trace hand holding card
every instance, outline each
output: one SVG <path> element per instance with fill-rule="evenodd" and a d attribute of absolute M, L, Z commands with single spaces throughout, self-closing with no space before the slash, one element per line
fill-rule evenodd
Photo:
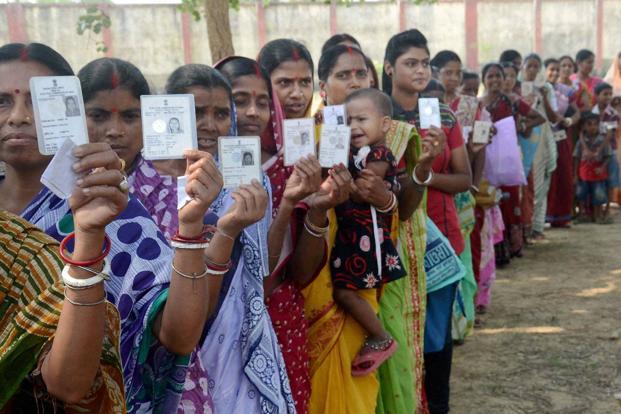
<path fill-rule="evenodd" d="M 67 138 L 57 151 L 45 170 L 42 175 L 40 181 L 44 185 L 57 196 L 62 199 L 68 199 L 71 195 L 75 187 L 78 176 L 73 169 L 73 165 L 79 160 L 73 155 L 73 151 L 76 145 L 71 139 Z"/>
<path fill-rule="evenodd" d="M 68 138 L 78 145 L 89 143 L 84 107 L 79 79 L 74 76 L 51 76 L 49 77 L 31 77 L 30 82 L 31 96 L 38 143 L 40 153 L 44 155 L 54 155 Z"/>

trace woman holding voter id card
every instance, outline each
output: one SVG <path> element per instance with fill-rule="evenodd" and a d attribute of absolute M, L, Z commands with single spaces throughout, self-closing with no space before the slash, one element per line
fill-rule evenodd
<path fill-rule="evenodd" d="M 37 152 L 37 140 L 50 139 L 35 132 L 35 117 L 28 98 L 31 78 L 39 76 L 56 76 L 59 81 L 74 74 L 67 62 L 49 47 L 37 44 L 11 44 L 0 47 L 0 71 L 7 72 L 0 79 L 1 100 L 0 113 L 0 156 L 7 164 L 7 174 L 0 184 L 1 193 L 14 195 L 0 200 L 0 208 L 20 215 L 61 243 L 61 256 L 67 265 L 63 279 L 67 292 L 65 301 L 87 310 L 105 301 L 86 297 L 74 300 L 72 290 L 101 289 L 102 281 L 106 300 L 115 305 L 120 321 L 120 350 L 128 412 L 145 411 L 169 411 L 178 406 L 184 380 L 189 354 L 198 342 L 210 308 L 207 278 L 229 269 L 233 244 L 230 239 L 258 217 L 237 205 L 222 217 L 212 240 L 207 240 L 202 219 L 223 185 L 215 164 L 203 151 L 186 152 L 188 181 L 185 190 L 192 198 L 179 212 L 179 228 L 173 240 L 176 249 L 174 253 L 141 203 L 134 197 L 127 198 L 129 185 L 123 174 L 124 164 L 108 142 L 92 143 L 78 146 L 66 141 L 61 148 L 74 148 L 67 153 L 58 152 L 53 159 Z M 98 257 L 77 258 L 79 245 L 72 240 L 85 231 L 83 215 L 93 222 L 85 229 L 91 233 L 94 228 L 105 229 L 105 238 L 94 245 L 103 245 Z M 63 180 L 76 180 L 70 199 L 61 198 L 39 182 L 42 176 L 55 177 L 50 168 L 69 168 Z M 33 96 L 34 110 L 41 111 L 45 102 Z M 93 206 L 81 215 L 78 208 L 89 200 Z M 85 275 L 74 272 L 76 267 L 95 276 L 82 280 Z M 48 182 L 59 189 L 63 183 Z M 70 364 L 71 355 L 61 363 Z M 70 400 L 79 399 L 72 393 Z M 101 272 L 102 262 L 107 265 Z"/>

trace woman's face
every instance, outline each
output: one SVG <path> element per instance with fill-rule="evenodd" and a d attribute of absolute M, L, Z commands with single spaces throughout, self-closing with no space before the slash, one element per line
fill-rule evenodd
<path fill-rule="evenodd" d="M 366 63 L 363 57 L 359 53 L 353 52 L 351 53 L 345 53 L 339 56 L 326 81 L 320 81 L 320 88 L 325 94 L 328 105 L 340 105 L 344 103 L 347 96 L 358 89 L 370 87 L 370 78 Z"/>
<path fill-rule="evenodd" d="M 439 79 L 448 94 L 454 94 L 461 83 L 463 74 L 462 70 L 462 66 L 460 62 L 456 61 L 449 61 L 445 66 L 440 69 L 439 74 Z"/>
<path fill-rule="evenodd" d="M 571 59 L 566 58 L 560 61 L 560 77 L 563 79 L 568 79 L 574 72 L 574 65 Z"/>
<path fill-rule="evenodd" d="M 53 72 L 44 65 L 33 61 L 15 60 L 0 64 L 0 159 L 12 166 L 19 169 L 28 168 L 44 168 L 52 157 L 39 154 L 29 85 L 30 78 L 37 76 L 54 76 Z"/>
<path fill-rule="evenodd" d="M 301 59 L 294 61 L 292 60 L 281 63 L 270 75 L 273 90 L 277 95 L 287 119 L 303 118 L 311 102 L 313 93 L 313 75 L 312 70 L 307 61 Z"/>
<path fill-rule="evenodd" d="M 485 74 L 483 81 L 485 87 L 489 94 L 490 93 L 501 92 L 502 87 L 503 83 L 503 73 L 500 68 L 494 66 L 489 69 Z"/>
<path fill-rule="evenodd" d="M 217 87 L 209 89 L 199 86 L 192 86 L 185 92 L 194 95 L 198 144 L 200 150 L 208 152 L 213 155 L 216 155 L 218 150 L 218 137 L 223 136 L 228 136 L 231 125 L 231 109 L 229 95 L 227 91 L 221 87 Z"/>
<path fill-rule="evenodd" d="M 270 108 L 270 100 L 268 86 L 263 78 L 253 75 L 239 76 L 233 81 L 232 86 L 233 99 L 236 106 L 238 126 L 238 134 L 241 136 L 256 136 L 261 135 L 268 125 L 271 117 Z"/>
<path fill-rule="evenodd" d="M 581 74 L 586 77 L 586 76 L 590 76 L 593 70 L 594 66 L 594 57 L 592 56 L 578 63 L 578 69 Z"/>
<path fill-rule="evenodd" d="M 401 90 L 407 93 L 420 93 L 424 91 L 431 78 L 430 57 L 426 50 L 421 48 L 412 47 L 396 59 L 394 67 L 389 63 L 385 63 L 385 70 L 390 76 L 391 74 L 393 90 Z"/>
<path fill-rule="evenodd" d="M 89 137 L 91 142 L 107 142 L 118 156 L 124 160 L 127 167 L 131 166 L 142 147 L 142 131 L 140 101 L 128 89 L 120 87 L 115 89 L 97 92 L 92 99 L 85 103 L 85 107 Z"/>
<path fill-rule="evenodd" d="M 546 77 L 548 81 L 549 82 L 553 84 L 557 82 L 559 77 L 560 71 L 560 64 L 555 62 L 553 63 L 549 63 L 547 67 L 546 68 Z"/>
<path fill-rule="evenodd" d="M 514 90 L 517 80 L 517 74 L 514 68 L 510 67 L 506 67 L 508 68 L 503 68 L 504 78 L 502 86 L 502 91 L 505 93 L 510 93 Z"/>
<path fill-rule="evenodd" d="M 531 58 L 526 61 L 524 65 L 524 76 L 526 81 L 534 81 L 541 68 L 541 66 L 539 62 L 535 59 Z"/>

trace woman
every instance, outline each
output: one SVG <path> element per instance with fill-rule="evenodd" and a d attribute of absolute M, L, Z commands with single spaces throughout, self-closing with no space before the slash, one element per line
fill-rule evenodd
<path fill-rule="evenodd" d="M 44 411 L 53 411 L 57 406 L 63 412 L 125 412 L 125 402 L 121 358 L 118 352 L 119 340 L 119 313 L 111 303 L 106 301 L 102 278 L 88 288 L 77 290 L 66 281 L 63 286 L 63 264 L 57 242 L 26 221 L 4 210 L 0 210 L 0 285 L 3 292 L 1 304 L 3 312 L 0 318 L 0 412 L 37 412 L 41 406 Z M 75 191 L 70 201 L 77 223 L 75 231 L 75 247 L 71 255 L 72 260 L 87 261 L 100 256 L 106 227 L 127 206 L 127 195 L 117 187 L 113 177 L 102 184 L 112 184 L 110 193 L 102 196 L 86 196 L 80 191 Z M 75 266 L 67 265 L 68 275 L 79 282 L 94 276 L 89 271 Z M 100 260 L 92 267 L 98 272 L 104 269 Z M 97 191 L 97 185 L 79 188 Z"/>
<path fill-rule="evenodd" d="M 433 126 L 421 132 L 424 138 L 422 154 L 417 167 L 413 169 L 413 180 L 421 188 L 428 187 L 426 211 L 429 216 L 437 225 L 449 240 L 458 255 L 462 253 L 465 246 L 453 197 L 456 193 L 467 191 L 472 183 L 467 153 L 461 133 L 460 127 L 451 111 L 446 105 L 440 104 L 442 128 Z M 392 37 L 386 49 L 383 79 L 385 92 L 392 94 L 395 118 L 403 120 L 420 128 L 420 116 L 418 110 L 418 98 L 431 80 L 430 54 L 425 36 L 417 30 L 410 30 Z M 450 321 L 457 284 L 456 280 L 444 287 L 428 295 L 425 337 L 425 388 L 430 411 L 434 413 L 448 412 L 450 370 L 452 355 L 452 343 L 450 329 Z M 422 170 L 423 166 L 432 167 L 426 171 Z M 430 335 L 431 330 L 439 334 Z"/>
<path fill-rule="evenodd" d="M 557 165 L 557 150 L 551 125 L 561 122 L 565 119 L 556 113 L 557 104 L 553 86 L 546 82 L 540 87 L 535 86 L 533 94 L 521 97 L 545 118 L 545 122 L 533 130 L 529 137 L 531 143 L 536 144 L 537 148 L 532 161 L 532 170 L 534 202 L 534 209 L 531 238 L 536 241 L 544 239 L 544 232 L 547 207 L 548 192 L 550 187 L 551 176 Z M 543 63 L 537 54 L 529 54 L 524 59 L 522 78 L 524 82 L 535 82 L 543 68 Z"/>
<path fill-rule="evenodd" d="M 534 127 L 543 123 L 545 119 L 525 102 L 519 98 L 512 101 L 510 97 L 501 92 L 504 79 L 503 67 L 496 63 L 489 63 L 482 69 L 482 78 L 485 91 L 482 101 L 494 122 L 508 117 L 521 115 L 523 119 L 518 125 L 517 131 L 527 138 Z M 505 226 L 505 239 L 497 245 L 497 263 L 502 265 L 509 263 L 511 257 L 521 255 L 523 240 L 523 226 L 521 214 L 520 186 L 504 186 L 500 188 L 504 195 L 500 205 Z"/>
<path fill-rule="evenodd" d="M 251 191 L 254 195 L 256 205 L 263 211 L 262 218 L 258 223 L 245 229 L 242 237 L 236 237 L 234 243 L 233 264 L 230 270 L 225 274 L 217 311 L 206 326 L 200 348 L 193 355 L 180 410 L 202 410 L 213 407 L 216 412 L 294 412 L 295 408 L 283 359 L 271 322 L 264 304 L 264 279 L 269 273 L 268 233 L 272 216 L 269 200 L 270 184 L 264 175 L 262 184 L 254 182 L 251 188 L 244 188 L 234 191 L 227 189 L 222 190 L 204 221 L 208 222 L 217 220 L 238 197 L 240 191 Z M 236 136 L 235 112 L 230 84 L 219 72 L 204 65 L 185 65 L 174 71 L 168 79 L 166 89 L 169 94 L 186 93 L 193 94 L 196 102 L 199 148 L 209 151 L 217 159 L 217 139 L 222 136 Z M 209 386 L 203 386 L 207 377 Z"/>
<path fill-rule="evenodd" d="M 152 162 L 144 159 L 141 154 L 142 144 L 142 128 L 140 102 L 140 95 L 150 95 L 149 85 L 139 69 L 129 62 L 112 58 L 101 58 L 91 62 L 81 69 L 78 74 L 81 84 L 87 119 L 89 137 L 92 142 L 108 142 L 125 164 L 125 170 L 130 187 L 130 193 L 135 195 L 142 203 L 168 240 L 173 236 L 178 227 L 176 182 L 169 176 L 162 176 L 156 170 Z"/>
<path fill-rule="evenodd" d="M 182 241 L 174 254 L 138 199 L 130 197 L 127 208 L 105 228 L 111 243 L 109 258 L 112 276 L 104 285 L 107 299 L 118 308 L 121 321 L 120 346 L 128 412 L 170 410 L 178 406 L 189 354 L 198 342 L 210 307 L 206 277 L 214 271 L 205 267 L 204 256 L 217 263 L 227 263 L 233 244 L 219 233 L 237 234 L 239 225 L 247 223 L 249 215 L 242 205 L 236 205 L 218 225 L 219 230 L 204 253 L 198 249 L 189 250 Z M 68 201 L 59 199 L 40 183 L 40 178 L 51 158 L 39 155 L 36 143 L 36 135 L 29 99 L 29 79 L 34 76 L 72 75 L 71 67 L 57 52 L 41 44 L 9 44 L 0 48 L 0 90 L 4 100 L 0 112 L 0 157 L 7 162 L 7 174 L 0 184 L 0 192 L 15 196 L 0 200 L 0 209 L 17 213 L 59 241 L 71 234 L 77 224 Z M 222 184 L 216 166 L 206 153 L 190 151 L 185 153 L 191 177 L 185 190 L 195 198 L 180 210 L 178 235 L 184 239 L 199 240 L 203 227 L 202 219 Z M 79 160 L 73 168 L 81 178 L 77 183 L 80 188 L 114 180 L 121 189 L 129 187 L 118 171 L 123 163 L 107 143 L 90 143 L 76 148 L 73 155 Z M 103 168 L 110 170 L 83 176 L 84 172 Z M 116 186 L 109 186 L 100 190 L 106 195 Z"/>
<path fill-rule="evenodd" d="M 280 345 L 290 381 L 292 393 L 298 413 L 307 413 L 311 393 L 308 348 L 308 324 L 304 314 L 304 299 L 300 291 L 310 283 L 324 258 L 325 242 L 322 238 L 314 237 L 304 227 L 305 216 L 313 223 L 325 223 L 326 212 L 316 201 L 322 198 L 328 209 L 332 207 L 332 199 L 319 187 L 321 183 L 321 168 L 315 157 L 300 160 L 287 179 L 284 189 L 278 189 L 279 183 L 275 180 L 270 184 L 279 191 L 272 191 L 272 201 L 276 210 L 269 234 L 270 268 L 272 272 L 264 282 L 266 305 Z M 282 130 L 282 117 L 278 116 L 282 111 L 272 106 L 271 85 L 268 75 L 258 67 L 258 63 L 250 59 L 241 57 L 230 57 L 218 63 L 217 67 L 231 83 L 233 100 L 236 107 L 239 135 L 261 135 L 268 149 L 280 135 L 268 133 L 269 126 L 278 131 Z M 281 153 L 274 154 L 264 151 L 265 166 L 269 172 L 276 165 L 284 169 Z M 300 201 L 314 192 L 315 203 L 312 209 L 298 205 Z M 329 178 L 326 183 L 332 185 L 335 181 Z M 279 177 L 275 172 L 267 176 Z M 339 174 L 345 174 L 345 170 L 340 170 Z"/>
<path fill-rule="evenodd" d="M 584 94 L 588 96 L 588 101 L 581 100 L 577 102 L 580 110 L 584 111 L 588 110 L 594 106 L 596 102 L 596 99 L 594 91 L 595 87 L 603 81 L 601 78 L 592 75 L 594 67 L 595 56 L 593 52 L 587 49 L 582 49 L 576 54 L 575 61 L 576 72 L 570 76 L 570 80 L 573 82 L 573 86 L 577 91 L 578 96 Z"/>
<path fill-rule="evenodd" d="M 608 83 L 613 86 L 613 95 L 621 95 L 621 50 L 613 60 L 612 59 L 611 65 L 605 76 L 604 80 Z"/>
<path fill-rule="evenodd" d="M 345 33 L 340 34 L 336 34 L 330 37 L 323 45 L 321 51 L 322 55 L 329 49 L 337 45 L 343 45 L 358 48 L 359 50 L 363 50 L 361 45 L 357 39 L 350 35 Z M 380 85 L 377 70 L 373 62 L 369 57 L 365 55 L 365 60 L 366 64 L 370 77 L 370 87 L 375 88 L 379 88 Z M 316 112 L 317 108 L 314 108 Z"/>
<path fill-rule="evenodd" d="M 575 105 L 570 103 L 574 91 L 573 87 L 565 85 L 559 81 L 560 69 L 560 61 L 551 57 L 544 62 L 547 80 L 554 88 L 556 99 L 556 114 L 564 119 L 554 127 L 554 131 L 558 156 L 556 169 L 551 175 L 546 221 L 551 223 L 551 227 L 565 228 L 569 227 L 573 216 L 574 194 L 573 153 L 573 146 L 572 137 L 568 135 L 568 129 L 579 119 L 580 113 Z"/>

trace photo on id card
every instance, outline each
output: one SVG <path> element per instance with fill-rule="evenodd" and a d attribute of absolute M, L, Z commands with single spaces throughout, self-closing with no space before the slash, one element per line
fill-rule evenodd
<path fill-rule="evenodd" d="M 349 152 L 351 133 L 350 127 L 343 125 L 327 125 L 323 124 L 321 131 L 319 150 L 319 161 L 322 168 L 332 168 L 333 166 L 341 163 L 347 167 L 349 159 Z"/>
<path fill-rule="evenodd" d="M 77 145 L 82 145 L 89 142 L 82 93 L 79 80 L 76 76 L 52 76 L 48 77 L 31 77 L 30 82 L 31 96 L 38 143 L 39 152 L 44 155 L 54 155 L 67 139 L 71 139 Z"/>
<path fill-rule="evenodd" d="M 305 118 L 303 119 L 285 119 L 283 125 L 284 166 L 293 166 L 300 158 L 315 154 L 314 123 L 314 118 Z"/>
<path fill-rule="evenodd" d="M 441 121 L 439 104 L 439 100 L 436 98 L 419 98 L 418 102 L 420 121 L 420 129 L 428 129 L 432 126 L 441 127 Z"/>
<path fill-rule="evenodd" d="M 218 137 L 220 168 L 224 183 L 223 188 L 235 188 L 244 185 L 250 184 L 253 178 L 261 182 L 261 160 L 260 137 Z"/>
<path fill-rule="evenodd" d="M 180 94 L 176 95 L 141 95 L 141 114 L 143 137 L 143 157 L 148 160 L 183 159 L 184 150 L 197 148 L 197 139 L 194 96 L 190 94 Z"/>

